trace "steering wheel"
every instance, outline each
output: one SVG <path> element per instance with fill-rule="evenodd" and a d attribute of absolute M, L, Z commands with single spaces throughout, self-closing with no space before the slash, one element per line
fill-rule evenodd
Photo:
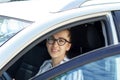
<path fill-rule="evenodd" d="M 6 72 L 5 71 L 2 75 L 1 77 L 0 75 L 0 80 L 12 80 L 12 79 L 8 73 Z"/>

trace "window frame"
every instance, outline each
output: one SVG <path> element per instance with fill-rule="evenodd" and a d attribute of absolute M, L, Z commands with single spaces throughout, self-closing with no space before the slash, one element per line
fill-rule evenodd
<path fill-rule="evenodd" d="M 112 13 L 113 19 L 115 24 L 118 37 L 119 43 L 120 41 L 120 22 L 119 24 L 120 20 L 120 10 L 115 10 L 117 11 L 112 11 Z"/>
<path fill-rule="evenodd" d="M 111 29 L 110 29 L 107 27 L 111 25 L 108 23 L 110 23 L 107 17 L 105 16 L 98 16 L 100 17 L 95 17 L 87 19 L 81 21 L 77 21 L 70 24 L 69 24 L 59 27 L 59 30 L 58 28 L 53 31 L 54 32 L 49 32 L 47 36 L 49 36 L 61 30 L 68 28 L 70 28 L 77 25 L 83 24 L 87 22 L 87 23 L 91 22 L 98 21 L 100 20 L 105 22 L 105 26 L 104 26 L 106 30 L 106 34 L 108 41 L 107 39 L 108 43 L 106 44 L 109 44 L 105 46 L 107 46 L 111 44 L 115 44 L 113 42 L 112 36 L 110 36 L 111 34 Z M 59 69 L 58 67 L 54 68 L 49 71 L 47 71 L 47 72 L 40 75 L 41 76 L 42 76 L 40 79 L 45 79 L 45 77 L 43 78 L 43 76 L 48 76 L 46 78 L 49 76 L 52 76 L 50 78 L 57 75 L 56 74 L 55 72 L 57 72 L 58 70 L 58 74 L 60 74 L 64 72 L 59 73 L 59 71 L 60 71 L 64 69 L 64 66 L 67 70 L 64 70 L 65 71 L 69 70 L 70 69 L 74 69 L 72 68 L 71 68 L 67 69 L 68 67 L 70 67 L 69 64 L 70 64 L 77 63 L 76 64 L 78 63 L 74 62 L 76 60 L 72 60 L 72 63 L 71 62 L 70 60 L 70 62 L 63 64 L 65 65 L 59 66 Z M 85 62 L 87 63 L 79 64 L 81 65 L 83 65 L 90 62 Z M 87 54 L 92 54 L 90 52 L 92 51 L 88 52 Z M 77 59 L 83 58 L 82 55 L 81 55 L 80 58 Z M 78 65 L 76 66 L 74 66 L 74 68 L 77 67 Z M 97 60 L 97 59 L 98 58 L 94 59 Z M 37 78 L 34 79 L 37 80 Z M 86 59 L 85 57 L 84 60 Z M 65 26 L 67 27 L 64 27 Z M 54 73 L 54 76 L 53 74 Z"/>

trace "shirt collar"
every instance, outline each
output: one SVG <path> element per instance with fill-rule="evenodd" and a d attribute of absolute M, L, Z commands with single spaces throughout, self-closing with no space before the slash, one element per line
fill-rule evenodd
<path fill-rule="evenodd" d="M 61 64 L 65 63 L 65 62 L 69 61 L 69 58 L 65 57 L 64 58 L 60 63 Z M 50 68 L 54 67 L 52 65 L 52 60 L 47 61 L 49 62 L 47 66 L 49 66 L 49 68 Z"/>
<path fill-rule="evenodd" d="M 68 61 L 70 60 L 66 57 L 64 57 L 64 59 L 59 63 L 61 64 Z"/>

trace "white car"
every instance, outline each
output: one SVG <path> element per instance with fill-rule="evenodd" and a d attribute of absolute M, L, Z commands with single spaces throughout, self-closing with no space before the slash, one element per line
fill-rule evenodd
<path fill-rule="evenodd" d="M 0 76 L 0 80 L 29 80 L 27 79 L 36 80 L 57 80 L 57 78 L 62 77 L 68 72 L 72 74 L 76 70 L 82 70 L 83 74 L 84 80 L 120 80 L 120 43 L 119 45 L 120 39 L 120 0 L 58 0 L 32 0 L 30 1 L 25 1 L 2 3 L 0 5 Z M 68 29 L 68 27 L 71 31 L 72 35 L 72 47 L 68 55 L 70 61 L 53 68 L 37 76 L 35 76 L 39 70 L 40 67 L 44 61 L 50 59 L 50 57 L 46 49 L 45 42 L 48 37 L 57 32 L 64 29 Z"/>

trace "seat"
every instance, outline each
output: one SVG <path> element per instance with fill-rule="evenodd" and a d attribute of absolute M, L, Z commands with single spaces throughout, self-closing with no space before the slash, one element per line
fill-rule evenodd
<path fill-rule="evenodd" d="M 72 45 L 69 56 L 70 56 L 70 58 L 74 57 L 89 51 L 99 48 L 105 46 L 105 42 L 102 29 L 101 23 L 99 21 L 97 22 L 93 23 L 95 24 L 90 23 L 79 25 L 75 27 L 71 28 L 72 40 Z"/>
<path fill-rule="evenodd" d="M 88 28 L 87 26 L 86 39 L 86 41 L 84 45 L 83 46 L 85 50 L 85 52 L 87 52 L 91 50 L 92 50 L 105 46 L 105 40 L 103 34 L 102 27 L 100 22 L 97 22 L 93 24 L 87 24 Z"/>
<path fill-rule="evenodd" d="M 12 67 L 10 71 L 8 72 L 12 72 L 8 74 L 10 74 L 15 75 L 11 77 L 13 77 L 17 80 L 27 80 L 32 77 L 36 75 L 39 70 L 40 66 L 42 65 L 45 60 L 50 59 L 50 57 L 46 49 L 44 42 L 41 43 L 43 44 L 39 44 L 32 49 L 23 56 L 19 61 L 20 62 L 18 62 L 13 66 Z M 12 70 L 16 70 L 16 72 L 15 72 Z M 13 73 L 14 72 L 14 74 Z"/>

